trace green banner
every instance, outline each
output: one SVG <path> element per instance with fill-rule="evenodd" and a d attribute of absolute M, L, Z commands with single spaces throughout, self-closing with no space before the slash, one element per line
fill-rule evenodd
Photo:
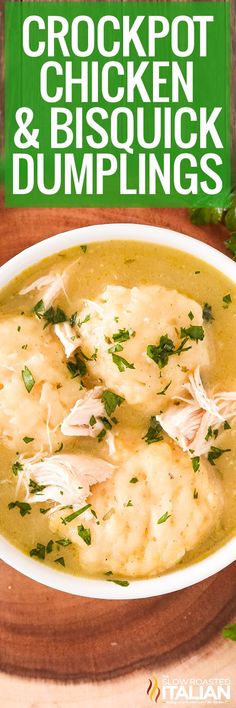
<path fill-rule="evenodd" d="M 147 2 L 27 3 L 6 3 L 5 14 L 5 206 L 133 207 L 227 206 L 230 190 L 230 55 L 229 4 L 221 2 Z"/>

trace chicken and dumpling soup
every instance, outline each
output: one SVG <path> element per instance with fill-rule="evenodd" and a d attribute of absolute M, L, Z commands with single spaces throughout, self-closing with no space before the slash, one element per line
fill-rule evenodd
<path fill-rule="evenodd" d="M 0 293 L 0 447 L 1 456 L 0 503 L 0 531 L 34 560 L 74 574 L 100 577 L 126 586 L 133 578 L 151 577 L 199 559 L 213 551 L 235 533 L 236 391 L 235 351 L 236 347 L 236 286 L 223 275 L 191 255 L 153 244 L 117 241 L 80 246 L 52 256 L 21 274 Z"/>

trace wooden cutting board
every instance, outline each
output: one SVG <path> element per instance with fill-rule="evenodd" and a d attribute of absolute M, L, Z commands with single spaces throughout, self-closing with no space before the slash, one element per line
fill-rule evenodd
<path fill-rule="evenodd" d="M 189 656 L 205 644 L 213 651 L 215 640 L 224 625 L 233 619 L 236 613 L 236 562 L 215 576 L 186 590 L 164 596 L 140 601 L 124 601 L 118 602 L 91 600 L 72 596 L 46 588 L 24 577 L 1 562 L 0 571 L 0 670 L 17 675 L 71 681 L 95 681 L 122 676 L 130 673 L 135 669 L 170 666 L 170 662 Z M 143 209 L 40 209 L 4 209 L 3 204 L 0 213 L 0 264 L 24 248 L 48 236 L 74 228 L 91 224 L 114 222 L 134 222 L 169 227 L 205 241 L 223 251 L 226 234 L 223 227 L 211 227 L 199 228 L 190 224 L 187 210 Z"/>

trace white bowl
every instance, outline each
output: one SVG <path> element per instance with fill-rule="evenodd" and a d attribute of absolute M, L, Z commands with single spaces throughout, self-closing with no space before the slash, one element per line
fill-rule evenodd
<path fill-rule="evenodd" d="M 206 558 L 187 567 L 171 571 L 164 575 L 149 579 L 131 580 L 129 586 L 121 587 L 106 580 L 74 576 L 54 569 L 32 559 L 16 548 L 2 536 L 0 536 L 0 557 L 8 564 L 25 575 L 37 581 L 55 589 L 82 596 L 105 599 L 135 599 L 156 596 L 179 590 L 206 579 L 227 566 L 236 559 L 236 537 L 228 541 L 220 548 L 212 553 Z M 236 283 L 236 264 L 227 257 L 213 248 L 192 238 L 170 230 L 145 225 L 127 224 L 101 224 L 101 225 L 85 227 L 62 233 L 41 242 L 25 250 L 3 265 L 0 270 L 2 288 L 17 275 L 30 266 L 51 255 L 67 248 L 86 243 L 118 240 L 143 241 L 168 246 L 190 254 L 213 266 Z"/>

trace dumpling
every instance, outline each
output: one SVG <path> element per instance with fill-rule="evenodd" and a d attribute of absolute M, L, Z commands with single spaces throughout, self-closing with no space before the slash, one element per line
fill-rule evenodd
<path fill-rule="evenodd" d="M 65 355 L 60 343 L 50 327 L 43 329 L 36 317 L 14 316 L 3 316 L 0 321 L 0 339 L 1 343 L 0 358 L 0 436 L 5 445 L 16 450 L 37 451 L 41 449 L 51 452 L 55 450 L 63 438 L 59 427 L 61 422 L 78 398 L 78 379 L 72 380 L 66 366 Z M 22 376 L 25 366 L 32 375 L 35 382 L 30 393 L 26 388 Z M 24 437 L 34 438 L 30 446 L 26 446 L 23 441 Z"/>
<path fill-rule="evenodd" d="M 135 287 L 131 289 L 120 286 L 108 286 L 96 301 L 87 301 L 79 319 L 87 321 L 80 327 L 81 347 L 83 353 L 92 360 L 87 362 L 88 369 L 99 382 L 103 382 L 113 390 L 124 397 L 129 404 L 144 404 L 147 412 L 154 413 L 161 409 L 162 405 L 179 392 L 183 384 L 187 379 L 187 372 L 193 370 L 201 361 L 201 368 L 209 363 L 209 358 L 207 338 L 203 330 L 202 310 L 199 304 L 174 290 L 169 290 L 157 285 Z M 158 346 L 167 351 L 166 361 L 164 363 L 165 351 L 162 357 L 162 369 L 151 356 Z M 195 340 L 183 332 L 181 328 L 205 338 Z"/>
<path fill-rule="evenodd" d="M 50 519 L 51 529 L 59 534 L 64 531 L 78 549 L 78 565 L 84 573 L 111 573 L 131 577 L 153 575 L 166 571 L 180 561 L 187 551 L 194 549 L 219 523 L 223 506 L 223 495 L 221 483 L 216 474 L 207 462 L 201 461 L 199 472 L 194 473 L 189 456 L 181 451 L 174 443 L 161 442 L 148 446 L 142 445 L 138 451 L 132 455 L 127 451 L 126 457 L 114 471 L 110 479 L 92 488 L 92 494 L 88 499 L 97 517 L 89 518 L 81 517 L 64 526 L 57 511 Z M 89 546 L 78 533 L 78 524 L 90 530 L 90 542 Z"/>

